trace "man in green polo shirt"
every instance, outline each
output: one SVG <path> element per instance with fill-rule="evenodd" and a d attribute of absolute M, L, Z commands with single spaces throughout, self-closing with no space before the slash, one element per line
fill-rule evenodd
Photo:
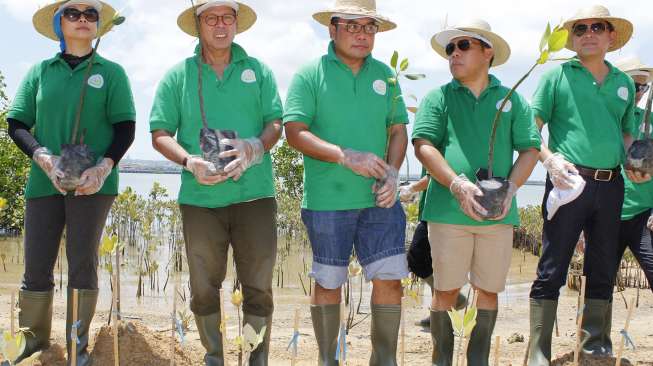
<path fill-rule="evenodd" d="M 338 1 L 334 8 L 316 13 L 313 18 L 328 28 L 332 40 L 327 54 L 303 67 L 294 77 L 289 88 L 284 119 L 285 129 L 289 144 L 304 154 L 305 173 L 302 218 L 309 236 L 313 252 L 312 276 L 316 281 L 312 299 L 311 314 L 318 345 L 320 365 L 337 365 L 340 315 L 341 287 L 347 280 L 349 262 L 353 247 L 367 280 L 373 282 L 372 300 L 371 365 L 396 365 L 396 349 L 400 319 L 402 290 L 400 280 L 408 275 L 405 251 L 405 215 L 397 199 L 398 171 L 404 159 L 407 142 L 406 124 L 408 117 L 399 86 L 389 80 L 394 75 L 389 67 L 371 56 L 376 32 L 394 29 L 396 25 L 376 12 L 375 0 Z"/>
<path fill-rule="evenodd" d="M 257 17 L 251 8 L 241 2 L 205 0 L 179 15 L 178 24 L 185 33 L 198 37 L 196 21 L 199 25 L 200 45 L 194 55 L 172 68 L 159 84 L 150 118 L 153 146 L 168 159 L 184 167 L 179 197 L 190 276 L 191 306 L 206 354 L 204 360 L 206 365 L 224 365 L 220 326 L 219 290 L 226 275 L 228 247 L 232 246 L 238 279 L 242 285 L 244 321 L 260 333 L 266 327 L 265 340 L 250 356 L 250 365 L 267 365 L 273 305 L 272 278 L 277 248 L 276 205 L 271 162 L 269 151 L 280 138 L 282 108 L 273 74 L 264 64 L 247 54 L 243 48 L 233 42 L 234 36 L 250 28 Z M 234 130 L 239 138 L 220 141 L 234 149 L 220 153 L 221 158 L 236 158 L 224 167 L 224 172 L 216 175 L 217 167 L 200 157 L 200 133 L 205 118 L 209 129 Z M 198 79 L 202 80 L 202 101 L 198 92 Z M 198 76 L 198 63 L 202 69 Z"/>
<path fill-rule="evenodd" d="M 624 161 L 626 149 L 632 141 L 635 91 L 632 79 L 605 60 L 605 53 L 621 49 L 632 35 L 633 25 L 625 19 L 611 16 L 608 10 L 601 6 L 592 6 L 581 10 L 563 25 L 571 33 L 566 47 L 576 52 L 577 57 L 545 73 L 533 97 L 532 105 L 539 127 L 547 123 L 549 131 L 549 145 L 542 144 L 540 158 L 548 172 L 543 208 L 543 246 L 535 281 L 530 292 L 530 348 L 529 365 L 549 365 L 551 357 L 551 336 L 556 315 L 559 290 L 565 283 L 569 264 L 580 234 L 584 232 L 586 241 L 584 272 L 587 277 L 587 287 L 582 327 L 584 331 L 583 351 L 589 353 L 608 353 L 602 346 L 603 331 L 613 289 L 621 209 L 624 199 L 624 180 L 621 174 L 621 165 Z M 562 206 L 549 218 L 546 202 L 554 189 L 560 192 L 569 191 L 578 179 L 584 180 L 585 187 L 575 200 Z M 629 178 L 637 183 L 650 178 L 628 172 Z"/>
<path fill-rule="evenodd" d="M 528 178 L 537 161 L 538 149 L 541 141 L 535 125 L 533 115 L 526 101 L 515 92 L 502 110 L 495 143 L 494 176 L 506 178 L 509 186 L 500 216 L 485 220 L 487 213 L 477 199 L 483 194 L 475 183 L 477 170 L 488 168 L 488 153 L 493 120 L 509 91 L 497 78 L 489 74 L 490 67 L 502 65 L 509 59 L 510 47 L 504 39 L 492 31 L 490 25 L 482 20 L 473 20 L 435 34 L 431 43 L 436 52 L 448 60 L 453 80 L 429 93 L 422 102 L 418 112 L 412 137 L 416 155 L 432 177 L 427 192 L 422 219 L 428 222 L 428 234 L 432 252 L 435 295 L 432 302 L 430 323 L 433 342 L 433 365 L 452 365 L 454 341 L 451 322 L 446 312 L 454 307 L 460 290 L 469 280 L 477 292 L 477 323 L 470 336 L 467 358 L 470 365 L 488 365 L 492 335 L 498 312 L 498 293 L 504 290 L 512 253 L 513 227 L 519 223 L 514 196 L 517 190 Z M 513 152 L 518 151 L 519 156 L 513 165 Z"/>

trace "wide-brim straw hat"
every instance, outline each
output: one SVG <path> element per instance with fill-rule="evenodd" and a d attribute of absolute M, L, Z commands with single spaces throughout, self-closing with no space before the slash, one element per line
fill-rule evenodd
<path fill-rule="evenodd" d="M 569 31 L 570 35 L 566 47 L 568 49 L 574 51 L 573 46 L 573 36 L 572 29 L 574 24 L 580 20 L 593 19 L 598 19 L 607 21 L 613 26 L 616 33 L 616 37 L 613 43 L 607 51 L 610 52 L 620 49 L 630 40 L 633 32 L 633 24 L 626 19 L 612 16 L 606 7 L 599 5 L 595 5 L 581 9 L 571 18 L 566 21 L 563 26 L 565 28 Z"/>
<path fill-rule="evenodd" d="M 237 4 L 237 28 L 236 33 L 241 33 L 247 30 L 253 26 L 257 19 L 257 16 L 254 10 L 250 7 L 243 3 L 234 1 L 199 0 L 198 0 L 193 7 L 189 7 L 180 14 L 177 21 L 179 27 L 186 33 L 197 38 L 198 34 L 197 26 L 195 18 L 197 9 L 210 3 L 215 5 L 213 6 L 226 6 L 233 7 Z"/>
<path fill-rule="evenodd" d="M 492 67 L 501 65 L 507 62 L 511 53 L 510 47 L 506 40 L 492 31 L 491 26 L 486 21 L 478 19 L 473 19 L 462 22 L 453 27 L 445 29 L 437 33 L 432 37 L 431 42 L 432 48 L 445 59 L 449 58 L 446 53 L 445 49 L 447 44 L 452 40 L 459 37 L 469 37 L 482 40 L 479 36 L 490 42 L 494 51 L 494 60 Z"/>
<path fill-rule="evenodd" d="M 629 58 L 625 58 L 614 62 L 614 66 L 627 74 L 631 75 L 639 71 L 648 73 L 649 74 L 648 78 L 646 82 L 649 83 L 653 80 L 653 67 L 648 66 L 643 64 L 637 57 L 631 57 Z"/>
<path fill-rule="evenodd" d="M 59 39 L 55 33 L 53 25 L 53 21 L 54 15 L 59 8 L 71 0 L 59 0 L 42 7 L 37 10 L 33 17 L 33 24 L 38 33 L 39 33 L 46 37 L 55 41 L 59 41 Z M 100 10 L 99 27 L 97 37 L 103 36 L 105 34 L 110 31 L 113 25 L 107 26 L 105 25 L 109 24 L 116 13 L 115 9 L 105 2 L 101 1 L 97 1 L 102 5 L 102 9 Z M 79 1 L 75 0 L 75 3 L 82 3 L 92 5 L 92 1 Z"/>
<path fill-rule="evenodd" d="M 398 26 L 386 17 L 381 15 L 377 11 L 375 0 L 336 0 L 334 7 L 326 10 L 323 10 L 313 14 L 313 18 L 322 25 L 330 26 L 333 15 L 341 14 L 373 18 L 379 22 L 379 32 L 384 32 L 394 29 Z"/>

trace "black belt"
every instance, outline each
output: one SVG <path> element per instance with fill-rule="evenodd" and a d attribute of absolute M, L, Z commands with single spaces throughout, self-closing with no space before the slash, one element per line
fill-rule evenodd
<path fill-rule="evenodd" d="M 608 182 L 611 181 L 620 175 L 621 171 L 621 167 L 619 166 L 615 168 L 611 169 L 596 169 L 588 168 L 576 165 L 575 166 L 581 176 L 585 177 L 590 178 L 596 181 Z"/>

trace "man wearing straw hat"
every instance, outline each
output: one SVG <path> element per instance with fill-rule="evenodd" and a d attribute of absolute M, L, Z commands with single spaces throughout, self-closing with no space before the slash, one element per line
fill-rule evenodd
<path fill-rule="evenodd" d="M 233 249 L 237 275 L 243 290 L 244 323 L 252 326 L 258 334 L 266 327 L 264 342 L 250 355 L 249 365 L 267 365 L 273 308 L 272 275 L 277 251 L 276 205 L 271 162 L 269 151 L 280 138 L 282 108 L 273 74 L 268 67 L 246 53 L 244 49 L 233 41 L 236 34 L 244 32 L 254 24 L 256 15 L 252 8 L 240 2 L 203 0 L 182 12 L 178 19 L 178 25 L 186 33 L 200 39 L 195 54 L 172 68 L 159 84 L 150 118 L 153 146 L 167 158 L 183 166 L 182 183 L 178 199 L 182 215 L 184 235 L 190 274 L 191 304 L 202 344 L 206 348 L 205 365 L 224 365 L 223 341 L 219 328 L 221 323 L 219 291 L 225 278 L 229 244 Z M 234 130 L 240 138 L 220 141 L 233 149 L 220 153 L 221 158 L 236 158 L 225 166 L 223 174 L 213 175 L 217 167 L 200 156 L 200 133 L 205 119 L 208 129 Z M 203 81 L 200 94 L 198 78 Z"/>
<path fill-rule="evenodd" d="M 508 193 L 502 204 L 500 216 L 492 219 L 484 219 L 486 211 L 477 200 L 483 194 L 473 181 L 478 179 L 477 171 L 488 168 L 488 153 L 493 122 L 510 90 L 502 85 L 496 77 L 489 74 L 489 69 L 506 63 L 510 55 L 510 45 L 483 20 L 471 20 L 434 34 L 431 43 L 434 50 L 448 61 L 453 81 L 431 91 L 422 102 L 417 114 L 412 138 L 416 155 L 431 177 L 421 218 L 428 222 L 428 233 L 433 261 L 435 295 L 432 302 L 430 327 L 433 341 L 433 365 L 452 365 L 454 350 L 454 338 L 451 320 L 446 312 L 454 307 L 460 290 L 469 280 L 477 293 L 477 323 L 470 336 L 467 357 L 469 365 L 488 365 L 492 335 L 498 312 L 498 294 L 504 290 L 512 254 L 513 227 L 519 224 L 515 196 L 517 190 L 528 178 L 537 161 L 538 149 L 541 143 L 530 107 L 520 95 L 513 93 L 503 108 L 494 145 L 496 156 L 493 166 L 495 176 L 508 178 Z M 516 150 L 519 156 L 513 164 L 513 154 Z"/>
<path fill-rule="evenodd" d="M 375 0 L 337 0 L 334 8 L 313 14 L 314 19 L 328 28 L 331 39 L 327 54 L 303 67 L 294 77 L 289 88 L 284 119 L 285 129 L 289 144 L 304 154 L 305 173 L 302 218 L 309 236 L 313 252 L 312 276 L 316 281 L 311 304 L 311 315 L 319 349 L 319 365 L 337 365 L 336 355 L 340 318 L 341 286 L 347 282 L 349 260 L 354 248 L 367 280 L 373 282 L 371 340 L 372 344 L 371 365 L 396 365 L 396 350 L 401 311 L 402 290 L 400 280 L 408 275 L 405 251 L 405 215 L 397 199 L 398 171 L 404 159 L 407 142 L 406 125 L 408 118 L 400 90 L 389 67 L 371 56 L 376 33 L 394 29 L 397 25 L 377 13 Z"/>
<path fill-rule="evenodd" d="M 614 280 L 621 209 L 624 199 L 624 182 L 620 167 L 625 158 L 625 151 L 632 141 L 635 98 L 635 90 L 632 79 L 605 60 L 605 55 L 623 47 L 631 37 L 633 26 L 628 20 L 610 15 L 609 10 L 601 6 L 583 8 L 563 25 L 570 33 L 567 48 L 576 52 L 577 57 L 545 73 L 534 95 L 532 105 L 539 125 L 548 124 L 550 143 L 542 145 L 540 158 L 548 172 L 543 208 L 543 246 L 535 281 L 530 292 L 530 348 L 529 365 L 549 365 L 551 356 L 551 337 L 556 314 L 560 287 L 564 285 L 568 269 L 579 235 L 584 231 L 586 242 L 584 273 L 588 277 L 582 326 L 585 334 L 583 352 L 599 354 L 607 351 L 601 347 Z M 553 189 L 564 192 L 573 191 L 578 180 L 586 184 L 576 199 L 558 208 L 554 215 L 549 215 L 546 203 Z M 636 183 L 651 179 L 638 173 L 626 172 L 629 178 Z"/>

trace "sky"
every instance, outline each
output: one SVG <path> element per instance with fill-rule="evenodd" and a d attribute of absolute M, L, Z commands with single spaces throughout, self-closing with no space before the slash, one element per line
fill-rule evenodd
<path fill-rule="evenodd" d="M 537 57 L 540 38 L 548 22 L 554 25 L 571 16 L 581 7 L 592 5 L 594 1 L 565 1 L 561 0 L 535 1 L 500 0 L 489 1 L 377 0 L 378 12 L 399 24 L 396 30 L 377 34 L 374 58 L 388 62 L 394 50 L 410 60 L 410 72 L 425 73 L 428 78 L 418 81 L 401 81 L 404 94 L 413 94 L 420 100 L 432 89 L 451 80 L 447 62 L 432 50 L 429 39 L 446 24 L 451 25 L 473 18 L 481 18 L 490 23 L 494 31 L 506 39 L 513 50 L 509 62 L 490 71 L 506 85 L 511 86 L 528 70 Z M 128 18 L 126 22 L 103 38 L 99 52 L 105 57 L 121 64 L 126 70 L 131 82 L 137 109 L 137 129 L 135 142 L 127 156 L 133 159 L 163 159 L 151 146 L 147 121 L 156 87 L 166 70 L 192 54 L 196 40 L 181 31 L 176 24 L 177 16 L 191 4 L 188 0 L 111 0 L 111 4 Z M 301 65 L 325 53 L 329 42 L 327 28 L 312 20 L 312 14 L 333 5 L 334 0 L 287 0 L 281 1 L 245 0 L 259 15 L 256 24 L 247 32 L 237 35 L 235 41 L 244 47 L 249 55 L 258 58 L 273 69 L 283 101 L 293 74 Z M 8 95 L 13 96 L 20 81 L 30 66 L 58 52 L 58 44 L 43 37 L 34 30 L 31 19 L 38 7 L 49 2 L 41 0 L 0 0 L 0 31 L 2 35 L 3 51 L 0 57 L 0 71 L 5 75 Z M 653 64 L 653 40 L 646 39 L 646 34 L 653 35 L 653 3 L 649 0 L 602 0 L 601 4 L 609 8 L 612 15 L 628 18 L 634 25 L 635 31 L 632 39 L 624 48 L 608 55 L 610 62 L 625 57 L 637 56 L 645 63 Z M 529 100 L 542 73 L 558 63 L 549 63 L 538 68 L 518 91 Z M 408 151 L 412 175 L 419 165 L 410 146 Z M 531 179 L 543 179 L 544 171 L 539 165 Z M 563 50 L 558 57 L 570 57 L 573 53 Z M 406 101 L 410 105 L 416 105 L 415 101 Z"/>

